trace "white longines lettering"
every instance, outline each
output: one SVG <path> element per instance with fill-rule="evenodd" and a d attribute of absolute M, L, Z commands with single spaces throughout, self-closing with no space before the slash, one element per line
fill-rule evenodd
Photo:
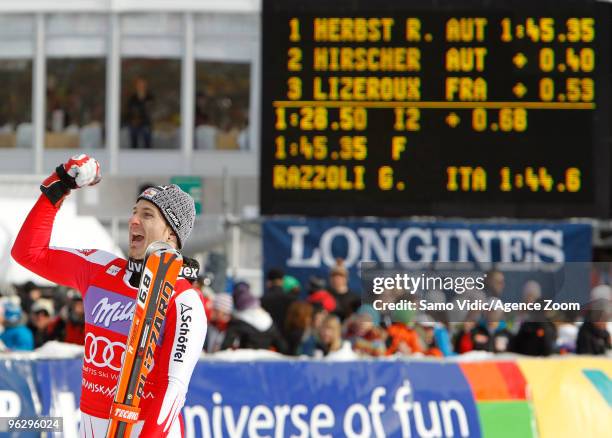
<path fill-rule="evenodd" d="M 312 236 L 310 227 L 298 225 L 286 228 L 291 241 L 291 253 L 286 265 L 295 268 L 318 268 L 324 266 L 334 266 L 339 255 L 333 251 L 339 241 L 347 247 L 343 255 L 345 267 L 349 268 L 362 261 L 409 262 L 448 262 L 452 261 L 465 262 L 472 260 L 479 262 L 487 262 L 495 258 L 504 263 L 520 261 L 561 263 L 565 261 L 563 247 L 564 235 L 562 230 L 548 229 L 533 230 L 465 229 L 434 229 L 419 227 L 387 227 L 381 228 L 359 227 L 355 229 L 345 226 L 332 226 L 318 236 Z"/>
<path fill-rule="evenodd" d="M 123 303 L 118 301 L 110 303 L 108 298 L 104 297 L 95 305 L 91 313 L 92 315 L 94 324 L 101 324 L 108 328 L 112 322 L 132 320 L 135 307 L 135 303 L 131 302 Z"/>
<path fill-rule="evenodd" d="M 124 358 L 126 349 L 126 345 L 121 342 L 114 342 L 103 336 L 96 336 L 90 332 L 85 336 L 84 355 L 84 361 L 97 367 L 102 368 L 108 368 L 115 371 L 120 371 Z"/>

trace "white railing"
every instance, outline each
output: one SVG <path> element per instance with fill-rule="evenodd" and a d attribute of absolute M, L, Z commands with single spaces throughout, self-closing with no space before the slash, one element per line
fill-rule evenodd
<path fill-rule="evenodd" d="M 0 14 L 5 13 L 76 12 L 111 13 L 136 12 L 211 12 L 252 13 L 261 11 L 261 0 L 150 0 L 144 1 L 138 0 L 18 0 L 3 0 L 0 4 Z"/>

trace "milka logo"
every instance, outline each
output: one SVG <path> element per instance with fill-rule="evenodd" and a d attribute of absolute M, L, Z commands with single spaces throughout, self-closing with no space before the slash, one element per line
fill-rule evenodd
<path fill-rule="evenodd" d="M 563 248 L 563 231 L 550 229 L 532 230 L 459 229 L 442 228 L 436 229 L 415 227 L 399 228 L 386 227 L 378 229 L 366 227 L 351 228 L 344 226 L 335 226 L 325 230 L 320 236 L 310 236 L 309 226 L 288 226 L 287 232 L 291 237 L 291 256 L 287 262 L 288 267 L 317 268 L 322 265 L 333 266 L 336 262 L 336 257 L 341 256 L 345 257 L 345 267 L 350 267 L 361 261 L 374 261 L 408 263 L 413 262 L 467 262 L 471 260 L 484 263 L 495 261 L 506 263 L 511 262 L 543 262 L 562 263 L 565 259 Z M 335 254 L 333 250 L 337 242 L 343 244 L 346 249 L 345 254 Z"/>
<path fill-rule="evenodd" d="M 104 297 L 95 306 L 92 311 L 93 321 L 94 324 L 101 324 L 108 328 L 112 322 L 131 320 L 133 316 L 135 306 L 135 302 L 122 303 L 118 301 L 110 304 L 108 298 Z"/>

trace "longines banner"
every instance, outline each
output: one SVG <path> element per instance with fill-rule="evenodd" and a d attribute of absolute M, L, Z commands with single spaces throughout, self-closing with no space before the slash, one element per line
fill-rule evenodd
<path fill-rule="evenodd" d="M 201 360 L 195 367 L 183 413 L 186 437 L 220 438 L 265 437 L 338 437 L 361 438 L 377 437 L 564 438 L 609 436 L 612 425 L 612 394 L 611 390 L 612 362 L 608 358 L 573 357 L 566 358 L 494 360 L 462 362 L 434 361 L 364 361 L 327 363 L 318 361 L 232 362 Z M 82 359 L 22 360 L 0 359 L 0 417 L 57 416 L 62 418 L 63 438 L 78 438 Z M 0 431 L 0 437 L 13 436 Z"/>
<path fill-rule="evenodd" d="M 549 263 L 586 262 L 591 261 L 592 241 L 592 227 L 586 224 L 544 223 L 522 224 L 498 224 L 451 222 L 420 222 L 387 220 L 371 222 L 365 220 L 293 219 L 271 219 L 263 223 L 263 250 L 264 272 L 274 267 L 284 268 L 285 272 L 298 278 L 304 285 L 310 275 L 327 278 L 330 267 L 334 266 L 338 257 L 343 258 L 350 274 L 350 287 L 355 290 L 361 289 L 358 273 L 359 263 L 365 261 L 376 261 L 389 263 L 440 262 L 514 263 L 518 262 Z"/>

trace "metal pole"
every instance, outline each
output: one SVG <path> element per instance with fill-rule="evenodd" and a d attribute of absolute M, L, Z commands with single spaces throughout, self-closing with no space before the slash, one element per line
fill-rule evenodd
<path fill-rule="evenodd" d="M 195 76 L 194 43 L 194 19 L 193 14 L 189 12 L 185 12 L 183 16 L 184 30 L 184 38 L 182 58 L 181 100 L 181 143 L 182 155 L 184 163 L 183 169 L 185 173 L 189 174 L 193 173 L 192 160 L 191 160 L 194 142 L 194 118 L 195 96 Z"/>
<path fill-rule="evenodd" d="M 121 64 L 120 41 L 120 17 L 115 13 L 110 13 L 108 18 L 108 36 L 107 59 L 106 84 L 106 147 L 109 153 L 110 166 L 109 171 L 110 174 L 117 174 L 119 171 L 118 165 L 119 161 L 119 147 L 120 113 L 121 73 L 120 68 Z"/>
<path fill-rule="evenodd" d="M 46 105 L 46 81 L 45 16 L 41 12 L 36 15 L 36 30 L 35 35 L 33 75 L 32 112 L 33 138 L 34 166 L 34 172 L 37 174 L 43 174 L 43 162 L 45 131 Z"/>

